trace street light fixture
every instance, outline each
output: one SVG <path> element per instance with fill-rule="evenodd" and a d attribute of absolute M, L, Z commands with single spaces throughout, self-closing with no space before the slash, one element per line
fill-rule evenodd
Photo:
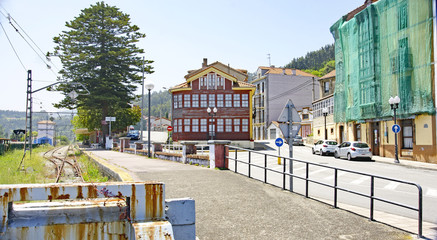
<path fill-rule="evenodd" d="M 209 116 L 211 116 L 211 129 L 209 131 L 211 136 L 211 140 L 214 140 L 214 114 L 215 116 L 218 110 L 215 106 L 212 110 L 209 106 L 207 109 L 207 111 Z M 208 126 L 210 126 L 209 123 Z"/>
<path fill-rule="evenodd" d="M 148 91 L 148 156 L 150 159 L 151 155 L 150 151 L 151 145 L 150 131 L 151 123 L 150 125 L 151 105 L 151 91 L 154 87 L 154 86 L 153 82 L 149 80 L 144 86 Z"/>
<path fill-rule="evenodd" d="M 397 124 L 396 113 L 397 108 L 399 107 L 400 100 L 401 99 L 397 96 L 393 97 L 390 97 L 389 102 L 390 105 L 392 110 L 394 111 L 394 122 L 395 126 Z M 395 132 L 395 159 L 394 163 L 400 163 L 398 156 L 397 132 L 396 134 Z"/>
<path fill-rule="evenodd" d="M 322 110 L 322 111 L 324 118 L 324 139 L 327 140 L 327 131 L 326 122 L 326 118 L 328 114 L 328 108 L 324 107 Z"/>

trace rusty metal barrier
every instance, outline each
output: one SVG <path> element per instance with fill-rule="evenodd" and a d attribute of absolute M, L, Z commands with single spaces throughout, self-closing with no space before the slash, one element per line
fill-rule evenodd
<path fill-rule="evenodd" d="M 125 182 L 121 183 L 83 183 L 61 184 L 38 184 L 4 185 L 0 186 L 0 222 L 0 239 L 174 239 L 172 224 L 166 219 L 165 188 L 164 183 L 154 182 Z M 194 200 L 192 206 L 194 212 Z"/>

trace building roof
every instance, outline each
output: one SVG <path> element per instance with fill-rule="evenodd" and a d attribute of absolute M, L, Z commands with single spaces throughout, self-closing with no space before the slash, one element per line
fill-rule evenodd
<path fill-rule="evenodd" d="M 282 68 L 273 67 L 268 67 L 260 66 L 259 69 L 268 70 L 265 74 L 284 74 L 284 69 L 285 71 L 285 75 L 291 75 L 302 76 L 313 77 L 318 78 L 318 77 L 314 75 L 303 71 L 298 69 Z M 293 74 L 293 71 L 295 71 L 295 74 Z"/>
<path fill-rule="evenodd" d="M 365 0 L 364 4 L 353 10 L 347 14 L 343 17 L 345 21 L 349 21 L 351 19 L 357 14 L 363 10 L 369 5 L 378 1 L 379 0 Z"/>
<path fill-rule="evenodd" d="M 190 70 L 186 76 L 185 74 L 185 79 L 187 79 L 187 80 L 192 76 L 197 74 L 208 68 L 213 67 L 214 67 L 219 70 L 233 76 L 239 81 L 247 81 L 247 70 L 237 69 L 235 69 L 229 66 L 224 64 L 217 61 L 213 63 L 196 70 Z"/>
<path fill-rule="evenodd" d="M 246 82 L 240 81 L 237 82 L 239 88 L 240 87 L 246 87 L 255 88 L 256 86 L 252 84 Z"/>
<path fill-rule="evenodd" d="M 279 122 L 275 121 L 272 121 L 271 124 L 275 125 L 278 129 L 279 127 Z"/>
<path fill-rule="evenodd" d="M 48 120 L 44 120 L 37 123 L 40 124 L 47 124 L 54 125 L 57 123 Z"/>
<path fill-rule="evenodd" d="M 336 71 L 334 70 L 325 75 L 320 78 L 319 80 L 321 80 L 335 77 L 336 75 Z"/>

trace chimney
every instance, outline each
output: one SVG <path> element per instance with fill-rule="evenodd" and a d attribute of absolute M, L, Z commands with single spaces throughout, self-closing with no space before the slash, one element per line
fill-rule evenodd
<path fill-rule="evenodd" d="M 203 58 L 202 68 L 206 67 L 208 65 L 207 62 L 207 58 Z"/>
<path fill-rule="evenodd" d="M 296 69 L 292 69 L 292 75 L 294 75 L 295 77 L 296 73 Z"/>

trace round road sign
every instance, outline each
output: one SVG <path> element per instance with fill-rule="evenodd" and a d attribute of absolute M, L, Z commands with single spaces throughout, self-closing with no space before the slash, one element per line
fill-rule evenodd
<path fill-rule="evenodd" d="M 399 133 L 401 129 L 401 127 L 397 124 L 396 124 L 392 126 L 392 131 L 395 133 Z"/>
<path fill-rule="evenodd" d="M 275 141 L 276 146 L 281 147 L 282 146 L 284 142 L 282 138 L 277 138 Z"/>
<path fill-rule="evenodd" d="M 168 126 L 167 129 L 168 131 L 172 131 L 173 129 L 173 127 L 172 126 Z"/>

